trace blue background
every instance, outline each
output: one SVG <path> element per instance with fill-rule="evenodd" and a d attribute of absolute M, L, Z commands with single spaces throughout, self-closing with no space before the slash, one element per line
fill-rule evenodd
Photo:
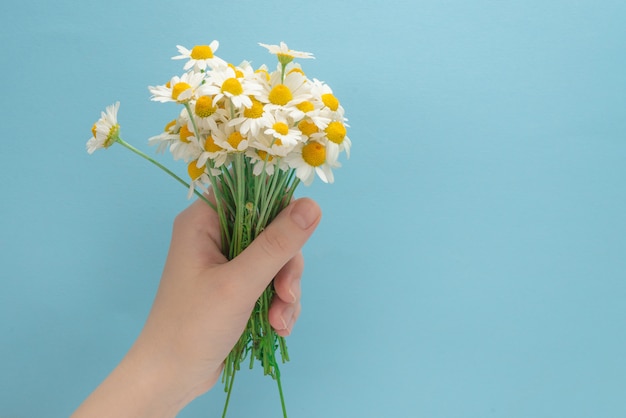
<path fill-rule="evenodd" d="M 273 59 L 257 42 L 276 44 L 282 40 L 294 49 L 313 52 L 318 59 L 302 62 L 307 73 L 329 83 L 346 109 L 354 151 L 330 187 L 318 181 L 299 192 L 317 199 L 324 211 L 323 223 L 307 246 L 302 317 L 288 342 L 293 361 L 282 368 L 289 412 L 292 417 L 626 417 L 626 1 L 453 0 L 271 2 L 151 1 L 21 1 L 3 2 L 0 47 L 2 83 L 0 122 L 4 130 L 0 160 L 0 417 L 60 417 L 69 415 L 121 359 L 143 325 L 159 280 L 174 216 L 188 204 L 185 189 L 119 146 L 88 156 L 84 148 L 91 126 L 105 106 L 119 100 L 123 138 L 153 155 L 146 138 L 160 132 L 177 108 L 150 102 L 147 86 L 160 84 L 181 71 L 175 44 L 190 46 L 220 40 L 219 56 L 233 62 L 273 63 Z M 280 415 L 275 385 L 257 369 L 240 375 L 231 407 L 232 417 Z M 185 408 L 180 417 L 218 417 L 225 395 L 218 387 Z M 166 154 L 164 162 L 182 171 Z"/>

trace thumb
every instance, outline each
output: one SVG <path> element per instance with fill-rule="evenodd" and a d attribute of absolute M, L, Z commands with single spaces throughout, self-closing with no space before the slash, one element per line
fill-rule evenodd
<path fill-rule="evenodd" d="M 317 227 L 321 218 L 321 211 L 318 205 L 312 199 L 302 198 L 290 203 L 241 254 L 228 263 L 229 267 L 233 269 L 231 279 L 236 283 L 230 283 L 240 290 L 242 296 L 248 297 L 252 300 L 256 300 L 282 267 L 293 257 L 298 253 Z"/>

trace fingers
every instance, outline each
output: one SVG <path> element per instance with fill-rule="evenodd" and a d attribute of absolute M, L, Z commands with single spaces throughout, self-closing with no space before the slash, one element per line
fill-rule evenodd
<path fill-rule="evenodd" d="M 321 209 L 312 199 L 304 198 L 293 202 L 282 211 L 260 235 L 237 257 L 229 263 L 228 268 L 232 270 L 232 285 L 236 287 L 242 298 L 246 298 L 251 301 L 255 301 L 271 281 L 284 266 L 299 253 L 302 247 L 312 234 L 321 219 Z M 283 291 L 279 293 L 288 299 L 289 290 Z"/>
<path fill-rule="evenodd" d="M 304 267 L 304 258 L 300 252 L 290 260 L 283 266 L 274 279 L 274 288 L 276 292 L 276 296 L 287 303 L 294 303 L 300 299 L 300 279 L 302 275 Z"/>
<path fill-rule="evenodd" d="M 287 304 L 283 301 L 279 299 L 275 299 L 273 302 L 269 312 L 269 319 L 272 326 L 277 334 L 284 337 L 290 335 L 297 320 L 300 314 L 301 309 L 301 305 L 299 301 L 294 304 Z"/>
<path fill-rule="evenodd" d="M 275 296 L 269 311 L 269 319 L 270 323 L 277 333 L 282 336 L 286 336 L 290 334 L 301 310 L 300 297 L 301 293 L 300 280 L 303 271 L 304 259 L 300 252 L 279 271 L 274 280 Z"/>

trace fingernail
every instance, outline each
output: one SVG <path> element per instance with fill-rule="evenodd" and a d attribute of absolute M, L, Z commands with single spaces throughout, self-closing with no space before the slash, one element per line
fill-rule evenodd
<path fill-rule="evenodd" d="M 295 303 L 297 300 L 295 293 L 290 289 L 289 288 L 289 293 L 292 299 L 291 303 Z"/>
<path fill-rule="evenodd" d="M 304 229 L 308 229 L 319 217 L 319 209 L 317 205 L 310 200 L 306 199 L 300 199 L 294 203 L 294 205 L 291 211 L 291 218 L 300 228 Z"/>
<path fill-rule="evenodd" d="M 283 327 L 281 330 L 281 331 L 286 332 L 286 336 L 291 334 L 291 333 L 293 326 L 294 321 L 293 318 L 289 321 L 289 324 L 287 324 L 283 319 Z"/>
<path fill-rule="evenodd" d="M 286 330 L 290 329 L 290 325 L 292 325 L 293 320 L 295 311 L 293 307 L 289 306 L 288 305 L 280 317 L 282 325 L 282 330 Z"/>

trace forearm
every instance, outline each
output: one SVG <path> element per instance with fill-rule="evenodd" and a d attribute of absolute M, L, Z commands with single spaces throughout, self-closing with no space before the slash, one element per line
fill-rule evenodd
<path fill-rule="evenodd" d="M 179 385 L 167 362 L 160 362 L 149 353 L 143 352 L 134 346 L 122 361 L 100 385 L 73 414 L 71 418 L 108 417 L 123 418 L 127 417 L 140 418 L 166 418 L 175 417 L 182 408 L 197 396 L 193 391 L 181 389 L 183 385 Z"/>

